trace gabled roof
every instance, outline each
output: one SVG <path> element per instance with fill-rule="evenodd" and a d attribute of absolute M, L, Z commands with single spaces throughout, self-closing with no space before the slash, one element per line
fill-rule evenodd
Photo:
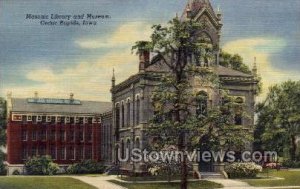
<path fill-rule="evenodd" d="M 188 9 L 190 9 L 192 17 L 194 17 L 200 12 L 205 9 L 213 16 L 216 18 L 216 15 L 211 4 L 209 0 L 189 0 L 183 12 L 182 19 L 185 19 L 186 17 L 187 8 Z"/>
<path fill-rule="evenodd" d="M 112 106 L 110 102 L 87 101 L 80 101 L 80 104 L 66 104 L 44 103 L 32 103 L 27 100 L 29 99 L 23 98 L 12 98 L 12 107 L 11 111 L 15 112 L 42 113 L 48 113 L 69 114 L 101 114 L 110 110 L 111 110 Z"/>

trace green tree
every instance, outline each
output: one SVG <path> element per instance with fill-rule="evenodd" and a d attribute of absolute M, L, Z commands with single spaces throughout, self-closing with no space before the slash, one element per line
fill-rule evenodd
<path fill-rule="evenodd" d="M 152 94 L 152 101 L 155 113 L 147 132 L 147 133 L 153 141 L 149 143 L 152 148 L 161 149 L 171 145 L 176 145 L 179 151 L 185 151 L 192 147 L 199 145 L 199 141 L 205 136 L 213 147 L 220 149 L 225 147 L 238 146 L 245 142 L 248 135 L 242 127 L 233 124 L 233 115 L 235 104 L 241 105 L 232 101 L 230 97 L 227 96 L 225 91 L 219 90 L 220 84 L 217 77 L 214 72 L 212 67 L 208 67 L 207 63 L 213 61 L 213 52 L 218 48 L 214 46 L 205 38 L 195 37 L 198 32 L 204 30 L 206 26 L 193 20 L 181 21 L 176 18 L 169 22 L 169 26 L 153 25 L 154 30 L 150 42 L 140 41 L 132 48 L 139 53 L 146 50 L 156 53 L 158 58 L 168 67 L 169 71 L 163 74 L 152 76 L 157 78 L 159 82 Z M 198 77 L 202 86 L 209 84 L 214 88 L 219 97 L 224 99 L 221 107 L 217 106 L 209 110 L 202 109 L 202 115 L 198 110 L 202 96 L 197 93 L 193 92 L 191 81 L 194 77 Z M 181 188 L 187 188 L 188 163 L 185 153 L 181 159 Z M 194 63 L 190 63 L 191 56 L 195 58 Z M 207 65 L 200 66 L 199 62 L 203 62 Z M 192 138 L 192 142 L 188 142 L 187 137 Z"/>
<path fill-rule="evenodd" d="M 221 50 L 220 57 L 220 65 L 226 67 L 230 67 L 235 70 L 240 71 L 244 73 L 251 74 L 251 72 L 249 68 L 245 63 L 244 65 L 243 59 L 240 55 L 236 54 L 233 55 L 229 53 L 222 51 Z"/>
<path fill-rule="evenodd" d="M 6 100 L 4 98 L 0 98 L 0 146 L 2 146 L 6 145 Z"/>
<path fill-rule="evenodd" d="M 299 99 L 300 95 L 300 81 L 287 81 L 281 84 L 277 84 L 269 88 L 269 92 L 264 102 L 257 105 L 258 120 L 256 130 L 257 130 L 256 135 L 258 138 L 256 141 L 257 146 L 262 149 L 269 150 L 276 150 L 280 153 L 284 153 L 284 152 L 287 147 L 291 160 L 299 160 L 299 154 L 297 154 L 297 145 L 296 141 L 297 133 L 299 136 L 300 130 L 300 103 Z"/>

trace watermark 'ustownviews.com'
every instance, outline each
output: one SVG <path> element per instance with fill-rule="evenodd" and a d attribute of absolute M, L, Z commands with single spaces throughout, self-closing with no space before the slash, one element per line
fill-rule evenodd
<path fill-rule="evenodd" d="M 184 156 L 186 157 L 189 162 L 233 162 L 237 161 L 248 162 L 276 162 L 278 157 L 277 152 L 273 151 L 263 151 L 265 152 L 257 151 L 245 151 L 241 152 L 229 151 L 205 151 L 195 150 L 191 152 L 189 151 L 174 151 L 176 150 L 168 151 L 149 151 L 145 149 L 143 150 L 137 148 L 131 149 L 133 150 L 126 149 L 122 151 L 119 149 L 117 157 L 120 162 L 129 162 L 127 161 L 136 162 L 147 162 L 154 163 L 159 161 L 162 162 L 180 162 Z"/>

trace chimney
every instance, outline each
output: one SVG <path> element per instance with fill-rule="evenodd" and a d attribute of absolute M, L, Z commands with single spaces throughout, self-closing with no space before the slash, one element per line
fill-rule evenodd
<path fill-rule="evenodd" d="M 111 82 L 112 80 L 112 88 L 115 87 L 115 80 L 116 82 L 115 75 L 115 71 L 113 67 L 113 73 L 112 78 Z"/>
<path fill-rule="evenodd" d="M 36 90 L 34 93 L 34 99 L 38 99 L 38 92 Z"/>
<path fill-rule="evenodd" d="M 74 94 L 72 93 L 70 93 L 70 100 L 73 101 L 74 99 Z"/>
<path fill-rule="evenodd" d="M 186 14 L 186 16 L 189 20 L 192 16 L 191 14 L 192 12 L 190 6 L 190 4 L 187 5 Z"/>
<path fill-rule="evenodd" d="M 252 75 L 255 77 L 257 77 L 257 70 L 258 72 L 257 67 L 257 62 L 255 61 L 257 61 L 256 57 L 254 57 L 254 61 L 252 71 Z"/>
<path fill-rule="evenodd" d="M 220 7 L 221 6 L 218 6 L 217 13 L 217 17 L 219 22 L 221 22 L 222 18 L 222 13 Z"/>
<path fill-rule="evenodd" d="M 145 41 L 141 41 L 143 42 L 140 42 L 140 46 L 138 50 L 139 56 L 139 71 L 142 72 L 148 67 L 150 60 L 150 52 L 147 48 L 147 46 L 149 42 Z"/>

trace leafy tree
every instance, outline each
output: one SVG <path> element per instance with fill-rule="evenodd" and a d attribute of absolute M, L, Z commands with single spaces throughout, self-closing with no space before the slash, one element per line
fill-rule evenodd
<path fill-rule="evenodd" d="M 235 70 L 240 71 L 244 73 L 251 74 L 251 72 L 249 68 L 246 64 L 243 63 L 243 59 L 240 55 L 236 54 L 233 55 L 229 53 L 222 51 L 221 50 L 220 57 L 220 65 L 224 66 L 225 67 L 230 67 Z"/>
<path fill-rule="evenodd" d="M 0 98 L 0 146 L 4 146 L 6 143 L 6 101 L 2 98 Z"/>
<path fill-rule="evenodd" d="M 300 131 L 300 103 L 299 99 L 300 95 L 300 81 L 287 81 L 281 84 L 277 84 L 269 88 L 269 92 L 265 101 L 257 105 L 257 111 L 258 115 L 257 130 L 256 135 L 258 138 L 256 142 L 257 146 L 263 149 L 268 150 L 276 150 L 281 153 L 283 153 L 287 147 L 289 155 L 292 160 L 299 160 L 299 154 L 297 154 L 297 144 L 296 138 Z"/>
<path fill-rule="evenodd" d="M 150 146 L 157 149 L 162 149 L 167 146 L 174 145 L 182 152 L 198 145 L 202 138 L 207 136 L 206 140 L 212 146 L 219 149 L 224 147 L 239 146 L 246 141 L 248 135 L 242 127 L 233 124 L 233 116 L 232 112 L 237 106 L 226 93 L 225 91 L 219 90 L 220 84 L 217 77 L 213 72 L 212 68 L 208 67 L 208 63 L 213 61 L 213 52 L 216 47 L 209 43 L 206 38 L 195 37 L 198 32 L 206 28 L 204 24 L 191 20 L 181 21 L 176 18 L 169 22 L 169 26 L 153 25 L 154 30 L 150 42 L 141 41 L 136 43 L 133 49 L 139 52 L 147 50 L 156 53 L 158 58 L 168 67 L 169 71 L 163 74 L 158 76 L 159 83 L 152 93 L 152 101 L 155 113 L 154 117 L 149 126 L 147 133 L 152 139 Z M 199 110 L 199 101 L 201 101 L 201 95 L 193 91 L 193 87 L 191 82 L 195 77 L 199 78 L 201 86 L 210 85 L 214 88 L 220 99 L 224 99 L 223 103 L 209 110 Z M 186 154 L 181 157 L 181 188 L 187 188 L 187 182 L 188 166 Z M 188 142 L 187 137 L 192 139 L 192 142 Z M 195 57 L 191 64 L 191 57 Z M 204 65 L 200 66 L 203 61 Z"/>

